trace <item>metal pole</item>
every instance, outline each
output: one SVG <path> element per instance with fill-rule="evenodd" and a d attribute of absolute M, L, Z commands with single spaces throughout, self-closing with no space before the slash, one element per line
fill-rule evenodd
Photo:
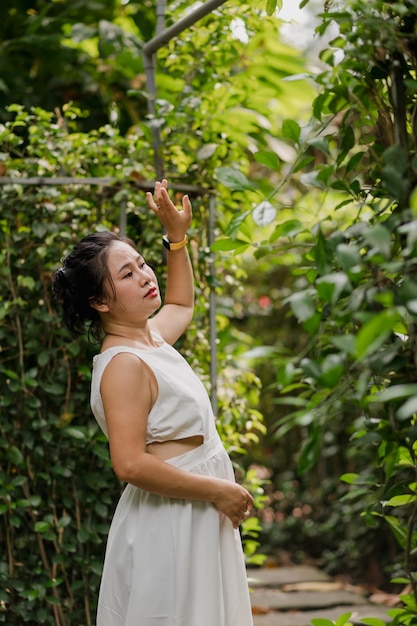
<path fill-rule="evenodd" d="M 207 0 L 207 1 L 174 24 L 161 32 L 159 32 L 162 23 L 160 14 L 162 5 L 156 8 L 158 12 L 157 35 L 143 46 L 142 53 L 148 93 L 148 111 L 151 117 L 155 117 L 155 104 L 157 92 L 155 74 L 156 68 L 155 53 L 172 39 L 204 17 L 225 3 L 228 0 Z M 214 413 L 217 417 L 218 411 L 217 388 L 217 339 L 216 316 L 214 253 L 210 253 L 210 309 L 209 313 L 210 319 L 210 357 L 211 402 Z M 162 180 L 164 169 L 160 151 L 162 145 L 158 124 L 151 124 L 155 157 L 155 165 L 157 180 Z M 208 243 L 210 247 L 214 240 L 215 216 L 215 194 L 209 193 L 209 210 Z"/>
<path fill-rule="evenodd" d="M 159 129 L 155 119 L 155 105 L 157 94 L 157 90 L 155 77 L 156 65 L 155 55 L 153 51 L 147 52 L 144 47 L 143 52 L 143 61 L 147 87 L 148 97 L 148 113 L 152 119 L 150 124 L 153 141 L 155 170 L 157 180 L 164 178 L 164 165 L 161 156 L 161 146 L 162 146 Z M 156 11 L 157 22 L 156 27 L 157 36 L 165 31 L 165 20 L 166 0 L 157 0 Z"/>
<path fill-rule="evenodd" d="M 161 148 L 162 144 L 158 125 L 157 125 L 155 117 L 156 110 L 155 105 L 157 94 L 155 75 L 156 64 L 154 54 L 148 54 L 143 50 L 143 62 L 146 79 L 147 90 L 148 94 L 148 112 L 150 117 L 152 118 L 150 124 L 154 154 L 155 172 L 157 180 L 162 180 L 164 177 L 164 167 L 161 155 Z"/>
<path fill-rule="evenodd" d="M 126 201 L 122 201 L 120 205 L 119 223 L 119 227 L 120 235 L 123 237 L 127 236 L 126 235 L 127 226 Z"/>
<path fill-rule="evenodd" d="M 207 0 L 207 1 L 174 24 L 147 42 L 143 47 L 144 54 L 151 55 L 173 38 L 220 6 L 224 4 L 228 0 Z"/>
<path fill-rule="evenodd" d="M 215 280 L 215 255 L 212 251 L 210 254 L 210 283 L 209 306 L 210 332 L 210 369 L 211 391 L 211 402 L 214 414 L 217 418 L 218 410 L 217 387 L 217 336 L 216 313 Z M 208 236 L 208 245 L 211 246 L 214 241 L 215 221 L 215 195 L 210 192 L 209 201 L 209 213 Z"/>
<path fill-rule="evenodd" d="M 166 4 L 166 0 L 157 0 L 156 13 L 157 18 L 156 33 L 158 34 L 164 31 L 165 29 L 165 18 Z"/>
<path fill-rule="evenodd" d="M 142 50 L 144 70 L 145 72 L 148 95 L 148 112 L 151 117 L 155 118 L 155 104 L 157 93 L 155 74 L 156 67 L 155 54 L 158 49 L 202 18 L 226 2 L 228 0 L 209 0 L 168 28 L 158 32 L 164 22 L 164 18 L 162 17 L 165 7 L 163 0 L 160 0 L 157 5 L 157 35 L 144 45 Z M 161 148 L 162 144 L 158 125 L 156 124 L 156 120 L 151 120 L 151 131 L 153 139 L 154 155 L 156 176 L 157 180 L 161 180 L 164 176 L 164 165 L 161 156 Z"/>
<path fill-rule="evenodd" d="M 0 185 L 13 184 L 25 186 L 50 186 L 73 185 L 94 185 L 102 187 L 109 187 L 119 184 L 129 184 L 140 189 L 147 191 L 152 191 L 154 187 L 155 181 L 139 181 L 127 178 L 125 179 L 120 179 L 109 177 L 64 177 L 66 176 L 57 177 L 49 176 L 45 177 L 41 176 L 31 177 L 16 177 L 0 176 Z M 195 196 L 201 196 L 208 193 L 208 189 L 195 185 L 179 183 L 171 183 L 170 189 Z"/>

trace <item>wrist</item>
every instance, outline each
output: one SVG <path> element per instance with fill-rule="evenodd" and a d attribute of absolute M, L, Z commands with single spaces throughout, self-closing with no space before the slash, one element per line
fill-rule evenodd
<path fill-rule="evenodd" d="M 183 238 L 184 239 L 180 239 L 166 235 L 163 236 L 163 243 L 164 247 L 168 250 L 177 250 L 182 248 L 186 246 L 188 242 L 188 236 L 185 234 Z"/>
<path fill-rule="evenodd" d="M 224 484 L 223 480 L 214 477 L 210 477 L 208 484 L 208 489 L 207 500 L 211 502 L 216 505 L 221 498 L 224 492 Z"/>

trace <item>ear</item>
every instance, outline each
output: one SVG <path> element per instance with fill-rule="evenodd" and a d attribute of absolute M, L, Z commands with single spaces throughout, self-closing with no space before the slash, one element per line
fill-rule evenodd
<path fill-rule="evenodd" d="M 109 312 L 109 308 L 107 303 L 97 299 L 98 298 L 90 298 L 89 301 L 90 306 L 96 310 L 100 313 L 104 313 Z"/>

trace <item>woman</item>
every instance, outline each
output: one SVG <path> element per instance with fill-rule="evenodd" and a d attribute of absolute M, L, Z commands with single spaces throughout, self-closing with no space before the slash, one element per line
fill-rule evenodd
<path fill-rule="evenodd" d="M 168 273 L 165 302 L 162 307 L 156 275 L 132 243 L 108 232 L 89 235 L 73 249 L 54 276 L 54 292 L 62 307 L 64 320 L 71 330 L 81 332 L 87 325 L 92 336 L 103 336 L 101 351 L 94 359 L 91 398 L 92 411 L 108 438 L 112 465 L 117 476 L 127 484 L 119 502 L 110 528 L 98 603 L 97 626 L 252 626 L 252 620 L 244 562 L 238 526 L 254 503 L 250 493 L 235 482 L 230 460 L 220 441 L 206 391 L 187 363 L 172 346 L 192 320 L 194 294 L 192 269 L 187 250 L 187 231 L 193 216 L 188 196 L 183 197 L 182 210 L 177 210 L 167 193 L 167 180 L 155 184 L 154 195 L 147 193 L 148 204 L 158 217 L 166 231 Z"/>

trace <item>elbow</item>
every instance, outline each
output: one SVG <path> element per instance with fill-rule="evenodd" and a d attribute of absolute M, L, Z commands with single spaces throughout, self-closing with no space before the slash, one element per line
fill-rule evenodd
<path fill-rule="evenodd" d="M 126 458 L 124 459 L 112 459 L 112 464 L 113 470 L 119 480 L 126 483 L 136 484 L 140 475 L 140 471 L 137 463 L 131 462 Z"/>
<path fill-rule="evenodd" d="M 187 326 L 192 322 L 194 314 L 194 301 L 190 306 L 186 307 L 187 311 L 187 313 L 186 313 L 188 317 L 187 320 Z"/>

